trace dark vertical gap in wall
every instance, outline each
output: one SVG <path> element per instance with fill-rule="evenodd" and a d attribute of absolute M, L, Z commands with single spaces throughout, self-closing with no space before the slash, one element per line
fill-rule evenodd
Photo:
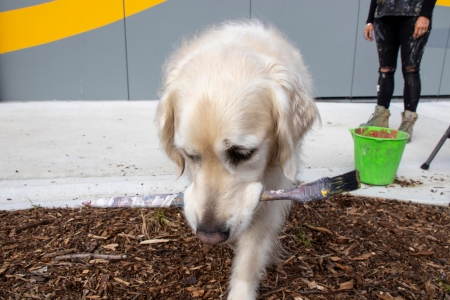
<path fill-rule="evenodd" d="M 446 47 L 444 53 L 443 63 L 441 73 L 439 85 L 437 96 L 439 98 L 441 90 L 443 77 L 444 75 L 445 66 L 447 50 L 448 49 L 450 48 L 449 45 L 450 47 L 450 27 L 449 25 L 449 30 L 447 38 Z"/>
<path fill-rule="evenodd" d="M 252 0 L 249 0 L 249 18 L 251 21 L 252 17 Z"/>
<path fill-rule="evenodd" d="M 358 14 L 357 15 L 356 26 L 356 30 L 354 46 L 354 56 L 353 61 L 352 74 L 350 95 L 350 99 L 352 98 L 353 94 L 353 88 L 355 72 L 356 58 L 357 50 L 357 46 L 359 27 L 358 29 L 359 22 L 360 8 L 360 4 L 361 0 L 358 1 L 358 6 L 357 10 Z"/>
<path fill-rule="evenodd" d="M 127 90 L 127 94 L 128 102 L 130 99 L 130 93 L 129 76 L 128 63 L 127 38 L 126 21 L 127 23 L 126 16 L 126 10 L 125 1 L 127 0 L 124 0 L 122 1 L 123 5 L 123 15 L 124 33 L 125 50 L 125 54 L 126 72 Z"/>

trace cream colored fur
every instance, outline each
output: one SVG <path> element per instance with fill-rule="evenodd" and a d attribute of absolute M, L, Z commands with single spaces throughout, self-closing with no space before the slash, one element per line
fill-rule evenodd
<path fill-rule="evenodd" d="M 282 228 L 287 213 L 291 205 L 290 201 L 259 202 L 261 192 L 266 189 L 282 189 L 291 187 L 298 171 L 298 159 L 299 147 L 304 136 L 319 116 L 311 94 L 312 83 L 300 53 L 274 28 L 265 26 L 256 21 L 228 22 L 216 27 L 211 27 L 196 37 L 184 42 L 181 47 L 172 54 L 165 67 L 162 91 L 156 118 L 163 150 L 177 164 L 179 176 L 186 170 L 192 182 L 185 191 L 185 218 L 201 240 L 214 243 L 228 236 L 224 243 L 233 247 L 235 254 L 229 286 L 228 300 L 256 299 L 258 287 L 267 265 L 278 260 L 277 236 Z"/>

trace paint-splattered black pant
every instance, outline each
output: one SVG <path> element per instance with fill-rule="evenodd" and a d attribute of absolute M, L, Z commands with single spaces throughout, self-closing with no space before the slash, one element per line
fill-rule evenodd
<path fill-rule="evenodd" d="M 401 54 L 402 70 L 404 81 L 404 88 L 403 97 L 405 110 L 416 111 L 420 96 L 421 91 L 420 68 L 420 64 L 424 50 L 426 44 L 431 30 L 431 19 L 428 31 L 420 37 L 414 40 L 413 35 L 417 18 L 418 17 L 393 16 L 385 16 L 387 17 L 376 18 L 374 22 L 374 28 L 380 67 L 379 72 L 377 99 L 377 104 L 388 108 L 394 91 L 394 73 L 397 67 L 397 60 L 399 49 L 401 49 Z"/>

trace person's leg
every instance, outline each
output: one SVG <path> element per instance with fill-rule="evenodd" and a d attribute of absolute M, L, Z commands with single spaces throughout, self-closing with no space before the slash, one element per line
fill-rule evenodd
<path fill-rule="evenodd" d="M 374 24 L 374 29 L 379 61 L 379 76 L 377 90 L 377 104 L 388 109 L 391 101 L 394 90 L 394 75 L 397 65 L 397 60 L 400 43 L 398 32 L 399 28 L 395 17 L 383 17 L 375 19 Z"/>
<path fill-rule="evenodd" d="M 390 117 L 389 107 L 392 97 L 394 89 L 394 73 L 396 68 L 399 46 L 399 42 L 396 23 L 394 18 L 390 17 L 384 17 L 382 18 L 376 18 L 374 22 L 374 33 L 376 41 L 379 60 L 379 75 L 377 89 L 377 104 L 374 112 L 366 123 L 361 124 L 360 126 L 370 126 L 389 127 L 389 115 Z"/>
<path fill-rule="evenodd" d="M 401 113 L 402 121 L 399 130 L 406 132 L 410 135 L 409 143 L 413 132 L 413 127 L 418 117 L 416 112 L 420 97 L 421 91 L 420 68 L 420 64 L 423 54 L 431 29 L 431 21 L 428 31 L 420 37 L 416 39 L 413 38 L 415 23 L 418 17 L 401 17 L 400 32 L 401 55 L 402 63 L 402 71 L 404 79 L 404 91 L 403 95 L 404 101 L 404 112 Z"/>
<path fill-rule="evenodd" d="M 404 79 L 404 109 L 412 112 L 416 112 L 420 97 L 421 90 L 420 69 L 420 64 L 423 54 L 431 29 L 431 21 L 427 33 L 416 39 L 413 38 L 414 28 L 415 30 L 415 23 L 418 17 L 401 17 L 400 32 L 401 55 L 402 63 L 402 71 Z"/>

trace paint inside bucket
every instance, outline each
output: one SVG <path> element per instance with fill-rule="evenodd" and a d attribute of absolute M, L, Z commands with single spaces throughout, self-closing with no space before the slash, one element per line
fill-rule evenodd
<path fill-rule="evenodd" d="M 382 127 L 377 127 L 369 126 L 350 129 L 354 142 L 354 149 L 355 169 L 359 170 L 361 182 L 374 185 L 387 185 L 393 183 L 409 136 L 408 134 L 404 132 Z"/>
<path fill-rule="evenodd" d="M 358 128 L 355 130 L 355 134 L 367 137 L 379 138 L 390 139 L 397 139 L 397 131 L 386 128 L 378 129 L 379 127 L 374 128 L 370 127 L 360 127 L 362 128 Z"/>

